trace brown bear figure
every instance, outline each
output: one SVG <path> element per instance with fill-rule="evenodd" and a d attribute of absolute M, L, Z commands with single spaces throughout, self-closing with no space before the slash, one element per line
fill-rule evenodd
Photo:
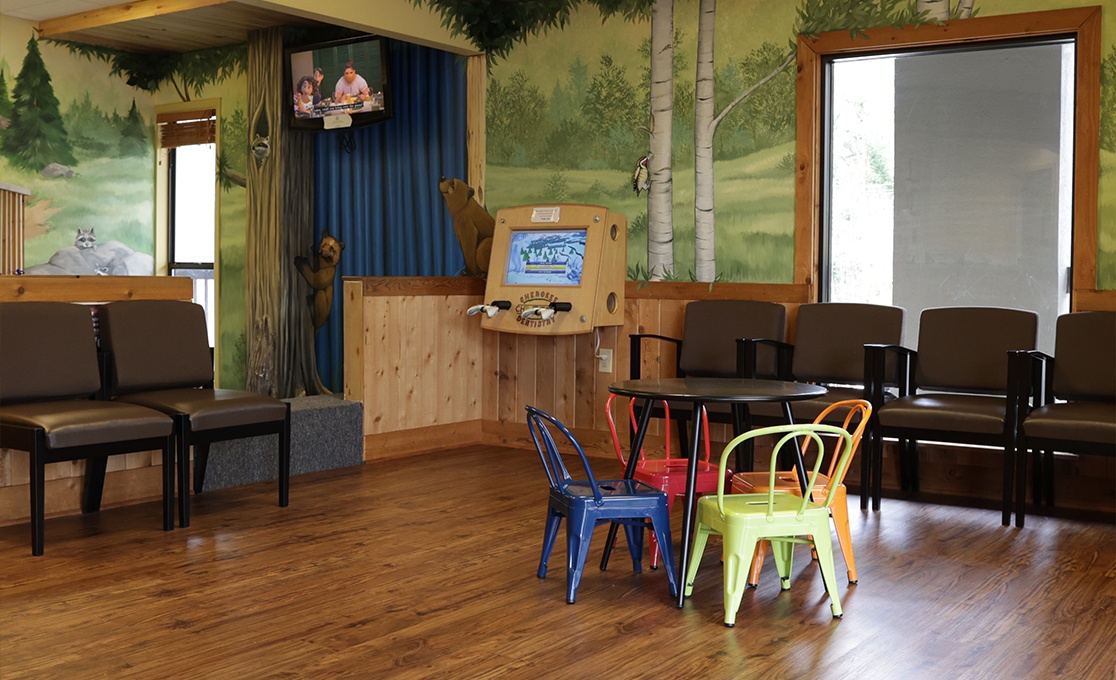
<path fill-rule="evenodd" d="M 306 257 L 296 256 L 294 260 L 295 266 L 314 291 L 308 298 L 312 323 L 315 330 L 320 329 L 326 322 L 332 306 L 334 282 L 341 253 L 345 247 L 344 243 L 334 238 L 326 230 L 322 236 L 312 266 Z"/>
<path fill-rule="evenodd" d="M 483 277 L 487 275 L 496 220 L 474 199 L 475 190 L 460 180 L 441 177 L 438 186 L 453 220 L 454 231 L 465 260 L 464 274 L 468 276 Z"/>

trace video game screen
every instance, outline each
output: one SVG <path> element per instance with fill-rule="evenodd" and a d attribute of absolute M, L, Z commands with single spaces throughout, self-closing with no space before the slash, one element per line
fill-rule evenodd
<path fill-rule="evenodd" d="M 508 285 L 558 286 L 579 286 L 581 282 L 588 228 L 557 230 L 512 230 L 504 283 Z"/>

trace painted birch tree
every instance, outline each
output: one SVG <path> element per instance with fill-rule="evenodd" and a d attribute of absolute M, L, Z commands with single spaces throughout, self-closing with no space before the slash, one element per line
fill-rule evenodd
<path fill-rule="evenodd" d="M 695 91 L 695 247 L 694 278 L 698 281 L 712 282 L 716 279 L 714 167 L 713 158 L 713 140 L 718 126 L 732 110 L 753 93 L 794 63 L 797 49 L 793 36 L 784 59 L 773 71 L 750 86 L 720 112 L 715 114 L 714 95 L 714 41 L 716 0 L 700 0 Z M 966 18 L 973 14 L 974 0 L 958 0 L 957 10 L 951 16 L 949 0 L 802 0 L 798 9 L 793 35 L 813 35 L 828 31 L 842 30 L 857 31 L 876 26 L 915 24 L 937 21 L 936 16 Z M 930 18 L 930 12 L 935 12 L 935 18 Z"/>
<path fill-rule="evenodd" d="M 651 280 L 660 280 L 674 272 L 673 183 L 672 167 L 673 163 L 674 55 L 674 39 L 673 0 L 653 0 L 651 7 L 651 39 L 649 83 L 650 101 L 648 169 L 650 173 L 650 186 L 648 192 L 648 269 Z"/>

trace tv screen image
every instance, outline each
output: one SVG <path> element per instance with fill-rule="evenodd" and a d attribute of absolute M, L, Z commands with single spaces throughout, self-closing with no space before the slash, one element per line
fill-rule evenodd
<path fill-rule="evenodd" d="M 391 94 L 388 79 L 386 39 L 375 36 L 361 36 L 353 38 L 287 49 L 289 73 L 287 77 L 292 127 L 306 129 L 358 126 L 382 121 L 391 117 Z M 347 121 L 336 117 L 347 116 Z"/>
<path fill-rule="evenodd" d="M 587 235 L 587 228 L 562 230 L 530 230 L 512 231 L 504 284 L 511 285 L 554 286 L 579 286 L 581 282 Z"/>

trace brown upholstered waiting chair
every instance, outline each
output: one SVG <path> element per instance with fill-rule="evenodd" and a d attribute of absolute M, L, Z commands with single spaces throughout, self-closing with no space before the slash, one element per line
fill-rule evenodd
<path fill-rule="evenodd" d="M 30 509 L 33 556 L 44 553 L 44 468 L 47 463 L 87 459 L 87 471 L 99 460 L 101 478 L 92 484 L 87 476 L 82 507 L 84 513 L 99 509 L 105 457 L 112 454 L 158 450 L 162 451 L 164 531 L 173 529 L 172 419 L 160 412 L 130 404 L 91 400 L 101 387 L 92 320 L 88 307 L 60 302 L 0 302 L 0 447 L 29 451 L 30 459 Z"/>
<path fill-rule="evenodd" d="M 916 441 L 926 440 L 1000 447 L 1003 451 L 1002 524 L 1010 524 L 1018 418 L 1018 377 L 1009 373 L 1010 351 L 1035 349 L 1038 318 L 1034 312 L 990 307 L 952 307 L 925 309 L 920 316 L 918 351 L 894 346 L 869 346 L 868 360 L 872 367 L 870 399 L 876 414 L 871 421 L 874 472 L 873 507 L 880 508 L 880 464 L 882 460 L 882 436 L 900 439 L 900 465 L 907 490 L 919 491 Z M 901 357 L 900 397 L 883 404 L 886 354 L 896 352 Z"/>
<path fill-rule="evenodd" d="M 782 305 L 769 302 L 741 300 L 702 300 L 689 302 L 685 309 L 682 339 L 655 334 L 630 334 L 631 379 L 639 379 L 641 370 L 643 339 L 653 339 L 669 342 L 677 347 L 676 376 L 681 377 L 739 377 L 737 340 L 761 338 L 784 342 L 786 335 L 786 310 Z M 778 367 L 778 353 L 770 347 L 760 347 L 754 371 L 758 377 L 773 378 L 787 369 Z M 691 405 L 679 403 L 669 405 L 678 426 L 680 450 L 689 450 L 686 422 L 692 413 Z M 739 430 L 743 424 L 734 423 L 729 407 L 710 404 L 709 417 L 712 421 L 732 424 Z M 653 416 L 663 417 L 662 409 L 654 409 Z"/>
<path fill-rule="evenodd" d="M 180 526 L 189 526 L 189 453 L 194 448 L 194 491 L 201 492 L 211 442 L 270 434 L 278 435 L 279 506 L 288 506 L 290 457 L 290 405 L 270 396 L 251 392 L 213 388 L 212 360 L 208 344 L 204 310 L 197 304 L 181 301 L 122 301 L 104 305 L 100 312 L 102 349 L 106 352 L 109 366 L 108 391 L 115 402 L 126 402 L 153 408 L 170 415 L 174 418 L 177 455 Z"/>
<path fill-rule="evenodd" d="M 793 402 L 791 406 L 795 422 L 819 422 L 815 419 L 831 405 L 848 400 L 868 399 L 868 383 L 865 345 L 871 344 L 901 345 L 905 310 L 900 307 L 854 303 L 825 302 L 801 305 L 798 309 L 794 345 L 774 344 L 790 354 L 791 374 L 783 378 L 825 385 L 829 391 L 827 395 L 816 399 Z M 767 426 L 787 423 L 781 403 L 759 403 L 749 407 L 751 421 L 748 426 Z M 869 455 L 861 455 L 860 508 L 867 509 L 872 469 Z M 825 424 L 842 425 L 848 410 L 839 410 L 826 417 Z M 760 343 L 753 340 L 745 340 L 741 342 L 745 356 L 753 355 Z M 889 367 L 887 383 L 894 386 L 896 380 L 895 360 Z M 888 401 L 892 395 L 885 392 L 883 398 Z M 865 449 L 871 452 L 871 446 L 866 444 Z"/>
<path fill-rule="evenodd" d="M 1024 527 L 1026 491 L 1026 453 L 1029 448 L 1035 452 L 1034 467 L 1036 479 L 1043 468 L 1041 451 L 1116 457 L 1116 312 L 1095 311 L 1064 314 L 1057 320 L 1054 358 L 1032 351 L 1031 356 L 1039 356 L 1046 362 L 1045 383 L 1040 407 L 1025 415 L 1021 425 L 1022 436 L 1019 447 L 1015 526 Z M 1048 503 L 1053 504 L 1053 465 L 1046 471 Z M 1026 409 L 1028 401 L 1024 396 L 1020 408 Z M 1032 384 L 1032 380 L 1024 380 L 1024 385 Z"/>

